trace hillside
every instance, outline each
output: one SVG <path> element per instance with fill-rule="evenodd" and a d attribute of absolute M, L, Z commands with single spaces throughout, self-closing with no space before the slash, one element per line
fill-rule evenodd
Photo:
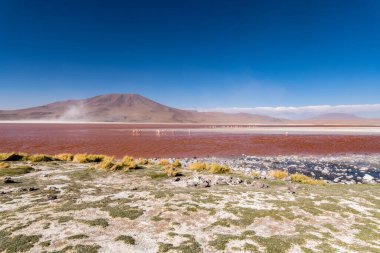
<path fill-rule="evenodd" d="M 0 120 L 41 120 L 64 121 L 106 122 L 154 123 L 234 123 L 238 124 L 247 123 L 283 123 L 284 120 L 266 116 L 242 113 L 234 114 L 215 112 L 202 112 L 178 109 L 166 106 L 136 94 L 107 94 L 81 100 L 70 100 L 57 102 L 37 107 L 15 110 L 6 110 L 0 111 Z"/>

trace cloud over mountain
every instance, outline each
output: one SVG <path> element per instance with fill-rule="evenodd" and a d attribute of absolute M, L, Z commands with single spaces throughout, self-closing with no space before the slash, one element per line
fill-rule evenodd
<path fill-rule="evenodd" d="M 304 119 L 314 117 L 322 114 L 339 113 L 352 114 L 357 116 L 366 117 L 380 117 L 380 104 L 364 104 L 360 105 L 328 105 L 306 106 L 295 107 L 291 106 L 269 107 L 253 107 L 249 108 L 245 107 L 218 108 L 208 109 L 203 109 L 200 111 L 215 111 L 231 113 L 245 113 L 260 114 L 275 117 L 295 119 Z"/>

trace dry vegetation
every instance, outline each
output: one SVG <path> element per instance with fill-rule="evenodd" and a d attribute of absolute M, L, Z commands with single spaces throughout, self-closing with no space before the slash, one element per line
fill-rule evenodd
<path fill-rule="evenodd" d="M 0 188 L 6 194 L 0 194 L 0 252 L 89 252 L 182 252 L 186 253 L 215 252 L 261 252 L 266 253 L 289 252 L 379 252 L 380 220 L 379 185 L 333 185 L 319 186 L 323 182 L 298 174 L 274 177 L 279 179 L 256 179 L 259 175 L 242 175 L 220 164 L 195 163 L 188 167 L 186 162 L 168 160 L 164 165 L 154 160 L 145 160 L 128 157 L 119 160 L 106 156 L 94 163 L 77 163 L 71 161 L 74 155 L 51 156 L 55 161 L 32 162 L 28 155 L 23 154 L 21 158 L 14 155 L 11 159 L 18 161 L 0 161 L 0 172 L 19 171 L 14 176 L 19 183 L 7 184 L 0 180 Z M 182 180 L 200 175 L 194 171 L 204 172 L 203 177 L 245 178 L 260 183 L 267 184 L 270 188 L 262 188 L 244 185 L 218 185 L 206 188 L 178 186 Z M 178 181 L 170 177 L 180 172 L 185 176 Z M 94 159 L 95 155 L 87 155 L 86 161 Z M 23 190 L 31 187 L 38 189 L 31 192 Z M 9 159 L 10 155 L 0 154 L 1 158 Z M 228 175 L 212 175 L 216 173 L 228 172 Z M 295 192 L 288 192 L 288 187 L 293 188 Z M 55 199 L 47 198 L 53 194 Z"/>
<path fill-rule="evenodd" d="M 228 166 L 214 163 L 210 164 L 211 163 L 200 162 L 197 162 L 193 163 L 188 167 L 192 170 L 199 172 L 207 172 L 215 174 L 221 174 L 230 173 L 231 171 L 231 170 Z"/>
<path fill-rule="evenodd" d="M 289 175 L 290 174 L 286 171 L 278 170 L 274 170 L 269 173 L 270 176 L 280 180 L 288 177 Z"/>
<path fill-rule="evenodd" d="M 314 179 L 302 174 L 297 173 L 292 175 L 291 176 L 290 178 L 292 182 L 300 183 L 304 184 L 315 185 L 326 185 L 326 182 L 323 180 L 318 180 Z"/>

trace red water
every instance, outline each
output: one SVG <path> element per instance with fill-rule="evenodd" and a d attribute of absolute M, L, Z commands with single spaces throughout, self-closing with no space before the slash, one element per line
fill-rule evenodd
<path fill-rule="evenodd" d="M 203 157 L 207 156 L 230 157 L 238 156 L 242 154 L 253 155 L 274 155 L 307 154 L 321 155 L 351 153 L 380 153 L 380 136 L 360 135 L 356 136 L 334 135 L 288 135 L 248 134 L 236 134 L 201 132 L 189 132 L 187 128 L 203 128 L 209 126 L 191 125 L 148 125 L 104 124 L 13 124 L 0 124 L 0 152 L 9 152 L 13 151 L 31 153 L 39 153 L 54 154 L 67 152 L 72 153 L 94 153 L 111 155 L 121 157 L 127 154 L 137 157 Z M 165 132 L 156 133 L 156 128 L 169 129 Z M 146 129 L 138 132 L 134 129 Z"/>

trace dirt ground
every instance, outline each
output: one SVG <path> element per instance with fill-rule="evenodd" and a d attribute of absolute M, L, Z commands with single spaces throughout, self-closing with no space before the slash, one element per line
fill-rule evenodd
<path fill-rule="evenodd" d="M 380 252 L 380 185 L 340 185 L 312 186 L 277 180 L 251 179 L 259 183 L 251 185 L 214 185 L 210 187 L 188 187 L 181 182 L 198 174 L 183 167 L 184 176 L 177 181 L 161 173 L 159 168 L 141 169 L 125 172 L 113 172 L 90 168 L 94 165 L 69 162 L 44 162 L 33 164 L 26 162 L 9 162 L 14 167 L 25 165 L 31 166 L 35 169 L 29 173 L 11 177 L 14 183 L 5 183 L 3 176 L 0 183 L 0 252 L 182 252 L 186 253 L 205 252 Z M 248 179 L 244 175 L 233 173 L 232 178 Z"/>

